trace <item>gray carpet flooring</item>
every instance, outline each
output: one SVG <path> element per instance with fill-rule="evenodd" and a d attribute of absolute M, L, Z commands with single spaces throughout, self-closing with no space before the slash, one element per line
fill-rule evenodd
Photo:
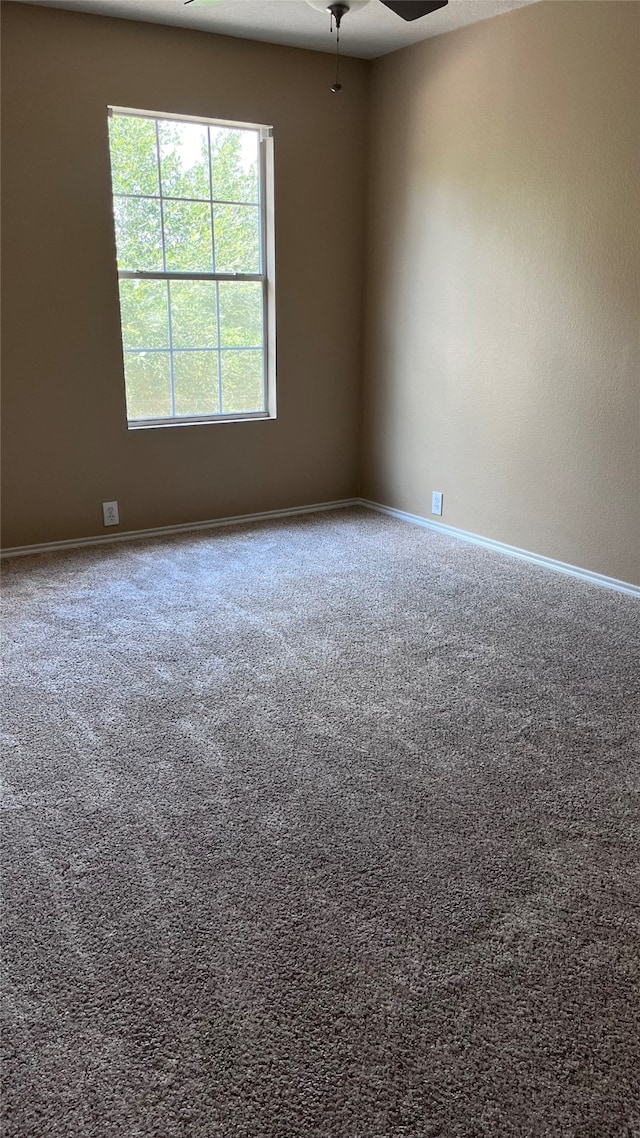
<path fill-rule="evenodd" d="M 638 850 L 640 607 L 634 599 L 364 511 L 349 510 L 273 523 L 12 560 L 4 569 L 4 1135 L 11 1138 L 625 1138 L 640 1135 L 640 876 Z"/>

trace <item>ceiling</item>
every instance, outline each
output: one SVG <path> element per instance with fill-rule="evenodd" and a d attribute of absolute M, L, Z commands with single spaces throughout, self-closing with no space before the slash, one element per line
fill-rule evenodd
<path fill-rule="evenodd" d="M 18 2 L 201 30 L 225 35 L 330 52 L 334 50 L 335 42 L 329 31 L 329 15 L 311 8 L 304 0 L 221 0 L 201 5 L 193 3 L 185 5 L 183 0 L 18 0 Z M 344 55 L 372 59 L 438 34 L 522 7 L 537 0 L 449 0 L 448 6 L 413 22 L 405 22 L 376 0 L 371 0 L 363 9 L 352 11 L 344 18 L 341 35 L 341 48 Z"/>

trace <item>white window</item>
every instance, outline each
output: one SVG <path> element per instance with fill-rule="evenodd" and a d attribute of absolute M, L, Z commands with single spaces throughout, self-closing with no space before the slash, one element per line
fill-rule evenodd
<path fill-rule="evenodd" d="M 109 132 L 128 425 L 134 427 L 271 417 L 275 414 L 275 345 L 272 141 L 270 128 L 258 125 L 187 118 L 109 107 Z"/>

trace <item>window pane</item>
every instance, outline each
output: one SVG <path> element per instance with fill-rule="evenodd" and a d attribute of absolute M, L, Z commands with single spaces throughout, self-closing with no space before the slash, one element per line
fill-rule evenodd
<path fill-rule="evenodd" d="M 182 202 L 164 202 L 164 222 L 166 265 L 167 271 L 189 271 L 212 272 L 211 212 L 209 204 Z"/>
<path fill-rule="evenodd" d="M 208 135 L 207 126 L 190 123 L 164 121 L 158 124 L 160 148 L 162 187 L 163 196 L 172 196 L 190 198 L 210 199 Z"/>
<path fill-rule="evenodd" d="M 218 353 L 214 351 L 206 352 L 174 352 L 174 375 L 176 410 L 176 415 L 202 415 L 218 413 Z"/>
<path fill-rule="evenodd" d="M 158 200 L 115 198 L 114 209 L 118 265 L 121 270 L 138 270 L 157 271 L 162 270 L 162 247 L 160 206 Z"/>
<path fill-rule="evenodd" d="M 159 191 L 155 123 L 151 120 L 119 115 L 113 115 L 109 121 L 109 134 L 111 158 L 113 190 L 115 194 L 134 194 L 157 195 Z"/>
<path fill-rule="evenodd" d="M 257 207 L 238 205 L 213 205 L 214 217 L 216 272 L 230 272 L 258 273 L 260 269 L 260 244 L 259 240 L 260 212 Z"/>
<path fill-rule="evenodd" d="M 171 281 L 170 286 L 172 333 L 172 339 L 174 348 L 215 348 L 218 342 L 217 331 L 216 283 L 205 281 Z"/>
<path fill-rule="evenodd" d="M 258 202 L 259 136 L 257 131 L 231 129 L 223 127 L 210 127 L 213 196 L 214 200 L 238 202 Z"/>
<path fill-rule="evenodd" d="M 128 419 L 160 418 L 171 416 L 171 390 L 169 352 L 147 352 L 131 353 L 125 352 L 125 373 Z"/>
<path fill-rule="evenodd" d="M 163 281 L 135 280 L 120 280 L 120 302 L 123 344 L 125 349 L 160 348 L 169 346 L 167 294 L 167 284 Z"/>
<path fill-rule="evenodd" d="M 263 340 L 263 327 L 262 285 L 258 282 L 219 282 L 220 310 L 220 345 L 225 348 L 261 348 Z"/>
<path fill-rule="evenodd" d="M 263 399 L 263 356 L 261 351 L 221 351 L 222 398 L 222 409 L 224 413 L 259 411 L 264 410 Z"/>

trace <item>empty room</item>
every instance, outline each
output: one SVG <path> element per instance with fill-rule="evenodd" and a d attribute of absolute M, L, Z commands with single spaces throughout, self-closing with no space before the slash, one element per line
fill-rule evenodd
<path fill-rule="evenodd" d="M 640 4 L 634 0 L 124 0 L 8 0 L 2 3 L 2 1135 L 14 1138 L 640 1138 Z"/>

